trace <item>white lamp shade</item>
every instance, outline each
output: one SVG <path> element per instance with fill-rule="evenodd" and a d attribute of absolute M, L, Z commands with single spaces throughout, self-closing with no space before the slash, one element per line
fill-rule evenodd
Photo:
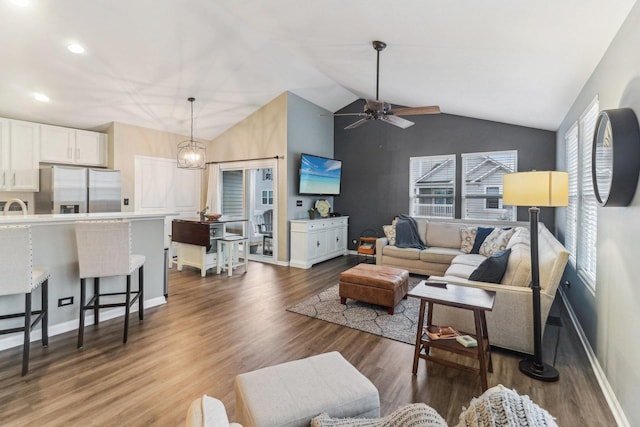
<path fill-rule="evenodd" d="M 514 206 L 542 206 L 551 207 L 568 205 L 568 173 L 555 171 L 532 171 L 507 174 L 503 176 L 503 204 Z"/>

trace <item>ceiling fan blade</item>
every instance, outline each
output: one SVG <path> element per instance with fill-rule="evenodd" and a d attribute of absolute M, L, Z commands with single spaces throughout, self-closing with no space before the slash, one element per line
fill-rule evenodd
<path fill-rule="evenodd" d="M 343 113 L 327 114 L 327 116 L 339 117 L 342 116 L 350 116 L 367 117 L 367 114 L 363 112 L 359 113 Z"/>
<path fill-rule="evenodd" d="M 403 108 L 399 108 L 390 110 L 387 114 L 392 114 L 398 116 L 417 115 L 434 114 L 438 114 L 441 112 L 439 106 L 424 106 L 426 107 Z"/>
<path fill-rule="evenodd" d="M 346 130 L 353 129 L 360 126 L 369 120 L 368 118 L 363 118 L 351 124 L 344 128 Z"/>
<path fill-rule="evenodd" d="M 380 118 L 380 120 L 398 127 L 404 129 L 405 129 L 413 125 L 414 125 L 414 123 L 408 120 L 398 117 L 391 115 L 385 115 Z"/>

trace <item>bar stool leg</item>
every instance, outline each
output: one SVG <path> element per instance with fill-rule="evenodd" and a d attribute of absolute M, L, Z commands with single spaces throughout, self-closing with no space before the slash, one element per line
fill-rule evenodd
<path fill-rule="evenodd" d="M 249 241 L 247 240 L 243 242 L 243 248 L 244 248 L 243 252 L 244 258 L 244 264 L 245 274 L 248 270 L 248 259 L 249 245 Z"/>
<path fill-rule="evenodd" d="M 124 332 L 123 343 L 127 343 L 128 337 L 129 318 L 130 310 L 130 305 L 131 283 L 131 275 L 129 274 L 126 278 L 126 293 L 125 316 L 125 321 Z"/>
<path fill-rule="evenodd" d="M 42 345 L 46 347 L 48 344 L 48 337 L 49 339 L 48 332 L 48 279 L 42 283 L 41 293 L 42 292 L 41 296 L 42 312 L 43 312 L 41 329 L 42 333 Z"/>
<path fill-rule="evenodd" d="M 139 287 L 138 302 L 139 306 L 138 313 L 139 320 L 144 320 L 144 266 L 142 265 L 139 269 Z"/>
<path fill-rule="evenodd" d="M 217 251 L 216 256 L 217 257 L 216 262 L 216 274 L 220 274 L 221 272 L 223 259 L 222 258 L 224 255 L 222 251 L 222 242 L 218 239 L 216 243 L 217 247 Z"/>
<path fill-rule="evenodd" d="M 236 244 L 232 242 L 232 243 L 225 245 L 228 253 L 227 254 L 227 263 L 228 277 L 232 277 L 233 256 L 233 250 Z"/>
<path fill-rule="evenodd" d="M 85 320 L 85 312 L 86 306 L 85 308 L 86 290 L 86 279 L 81 277 L 80 309 L 79 324 L 78 341 L 77 348 L 81 348 L 83 345 L 84 328 Z"/>
<path fill-rule="evenodd" d="M 25 311 L 24 334 L 23 354 L 22 367 L 22 376 L 25 376 L 27 374 L 29 365 L 30 343 L 31 319 L 31 293 L 25 293 Z"/>
<path fill-rule="evenodd" d="M 95 295 L 94 304 L 94 325 L 98 325 L 99 323 L 99 314 L 100 292 L 100 278 L 96 277 L 95 279 L 94 277 L 94 297 Z"/>

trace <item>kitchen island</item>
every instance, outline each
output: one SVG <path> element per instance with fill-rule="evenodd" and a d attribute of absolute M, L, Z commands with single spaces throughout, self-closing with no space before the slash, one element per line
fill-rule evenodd
<path fill-rule="evenodd" d="M 110 213 L 31 215 L 22 216 L 18 215 L 0 216 L 0 225 L 31 225 L 33 265 L 48 268 L 51 275 L 49 281 L 49 332 L 51 336 L 78 328 L 80 284 L 74 226 L 77 221 L 107 220 L 129 220 L 131 225 L 132 252 L 146 256 L 144 275 L 144 307 L 151 307 L 165 303 L 164 290 L 165 264 L 164 259 L 165 237 L 165 217 L 176 214 L 171 212 L 140 213 L 128 212 Z M 24 307 L 24 295 L 13 295 L 0 297 L 0 313 L 14 312 L 17 307 Z M 101 278 L 101 290 L 105 292 L 120 291 L 124 288 L 125 277 Z M 22 344 L 23 334 L 19 333 L 0 337 L 0 350 Z M 124 307 L 100 311 L 101 322 L 124 314 Z M 39 327 L 32 332 L 32 340 L 39 340 L 41 336 Z M 93 314 L 86 316 L 86 325 L 93 325 Z M 39 301 L 40 287 L 35 292 L 34 301 Z"/>

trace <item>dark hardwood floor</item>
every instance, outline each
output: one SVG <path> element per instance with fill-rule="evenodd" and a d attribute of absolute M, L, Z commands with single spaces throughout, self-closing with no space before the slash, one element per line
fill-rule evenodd
<path fill-rule="evenodd" d="M 328 261 L 307 270 L 252 263 L 246 275 L 200 277 L 199 270 L 185 268 L 182 273 L 171 270 L 168 304 L 146 310 L 143 323 L 132 316 L 128 345 L 121 342 L 122 318 L 110 320 L 96 327 L 88 325 L 85 334 L 85 348 L 77 350 L 75 331 L 52 337 L 48 348 L 42 348 L 39 342 L 33 343 L 30 371 L 27 377 L 20 377 L 21 347 L 0 352 L 0 425 L 182 425 L 191 400 L 205 393 L 223 400 L 232 421 L 234 412 L 233 380 L 238 373 L 334 350 L 338 351 L 374 383 L 380 392 L 382 414 L 386 415 L 401 405 L 411 402 L 424 402 L 436 409 L 453 427 L 462 408 L 481 392 L 479 378 L 460 371 L 420 362 L 418 375 L 411 375 L 413 346 L 285 311 L 288 307 L 336 283 L 339 273 L 355 263 L 355 257 L 348 256 Z M 564 329 L 548 326 L 544 344 L 547 360 L 552 360 L 556 334 L 560 331 L 561 336 L 556 365 L 562 375 L 557 383 L 536 382 L 518 372 L 519 356 L 508 352 L 494 352 L 494 373 L 489 374 L 489 386 L 502 384 L 530 397 L 556 417 L 560 426 L 609 426 L 615 423 L 576 334 L 565 314 Z"/>

